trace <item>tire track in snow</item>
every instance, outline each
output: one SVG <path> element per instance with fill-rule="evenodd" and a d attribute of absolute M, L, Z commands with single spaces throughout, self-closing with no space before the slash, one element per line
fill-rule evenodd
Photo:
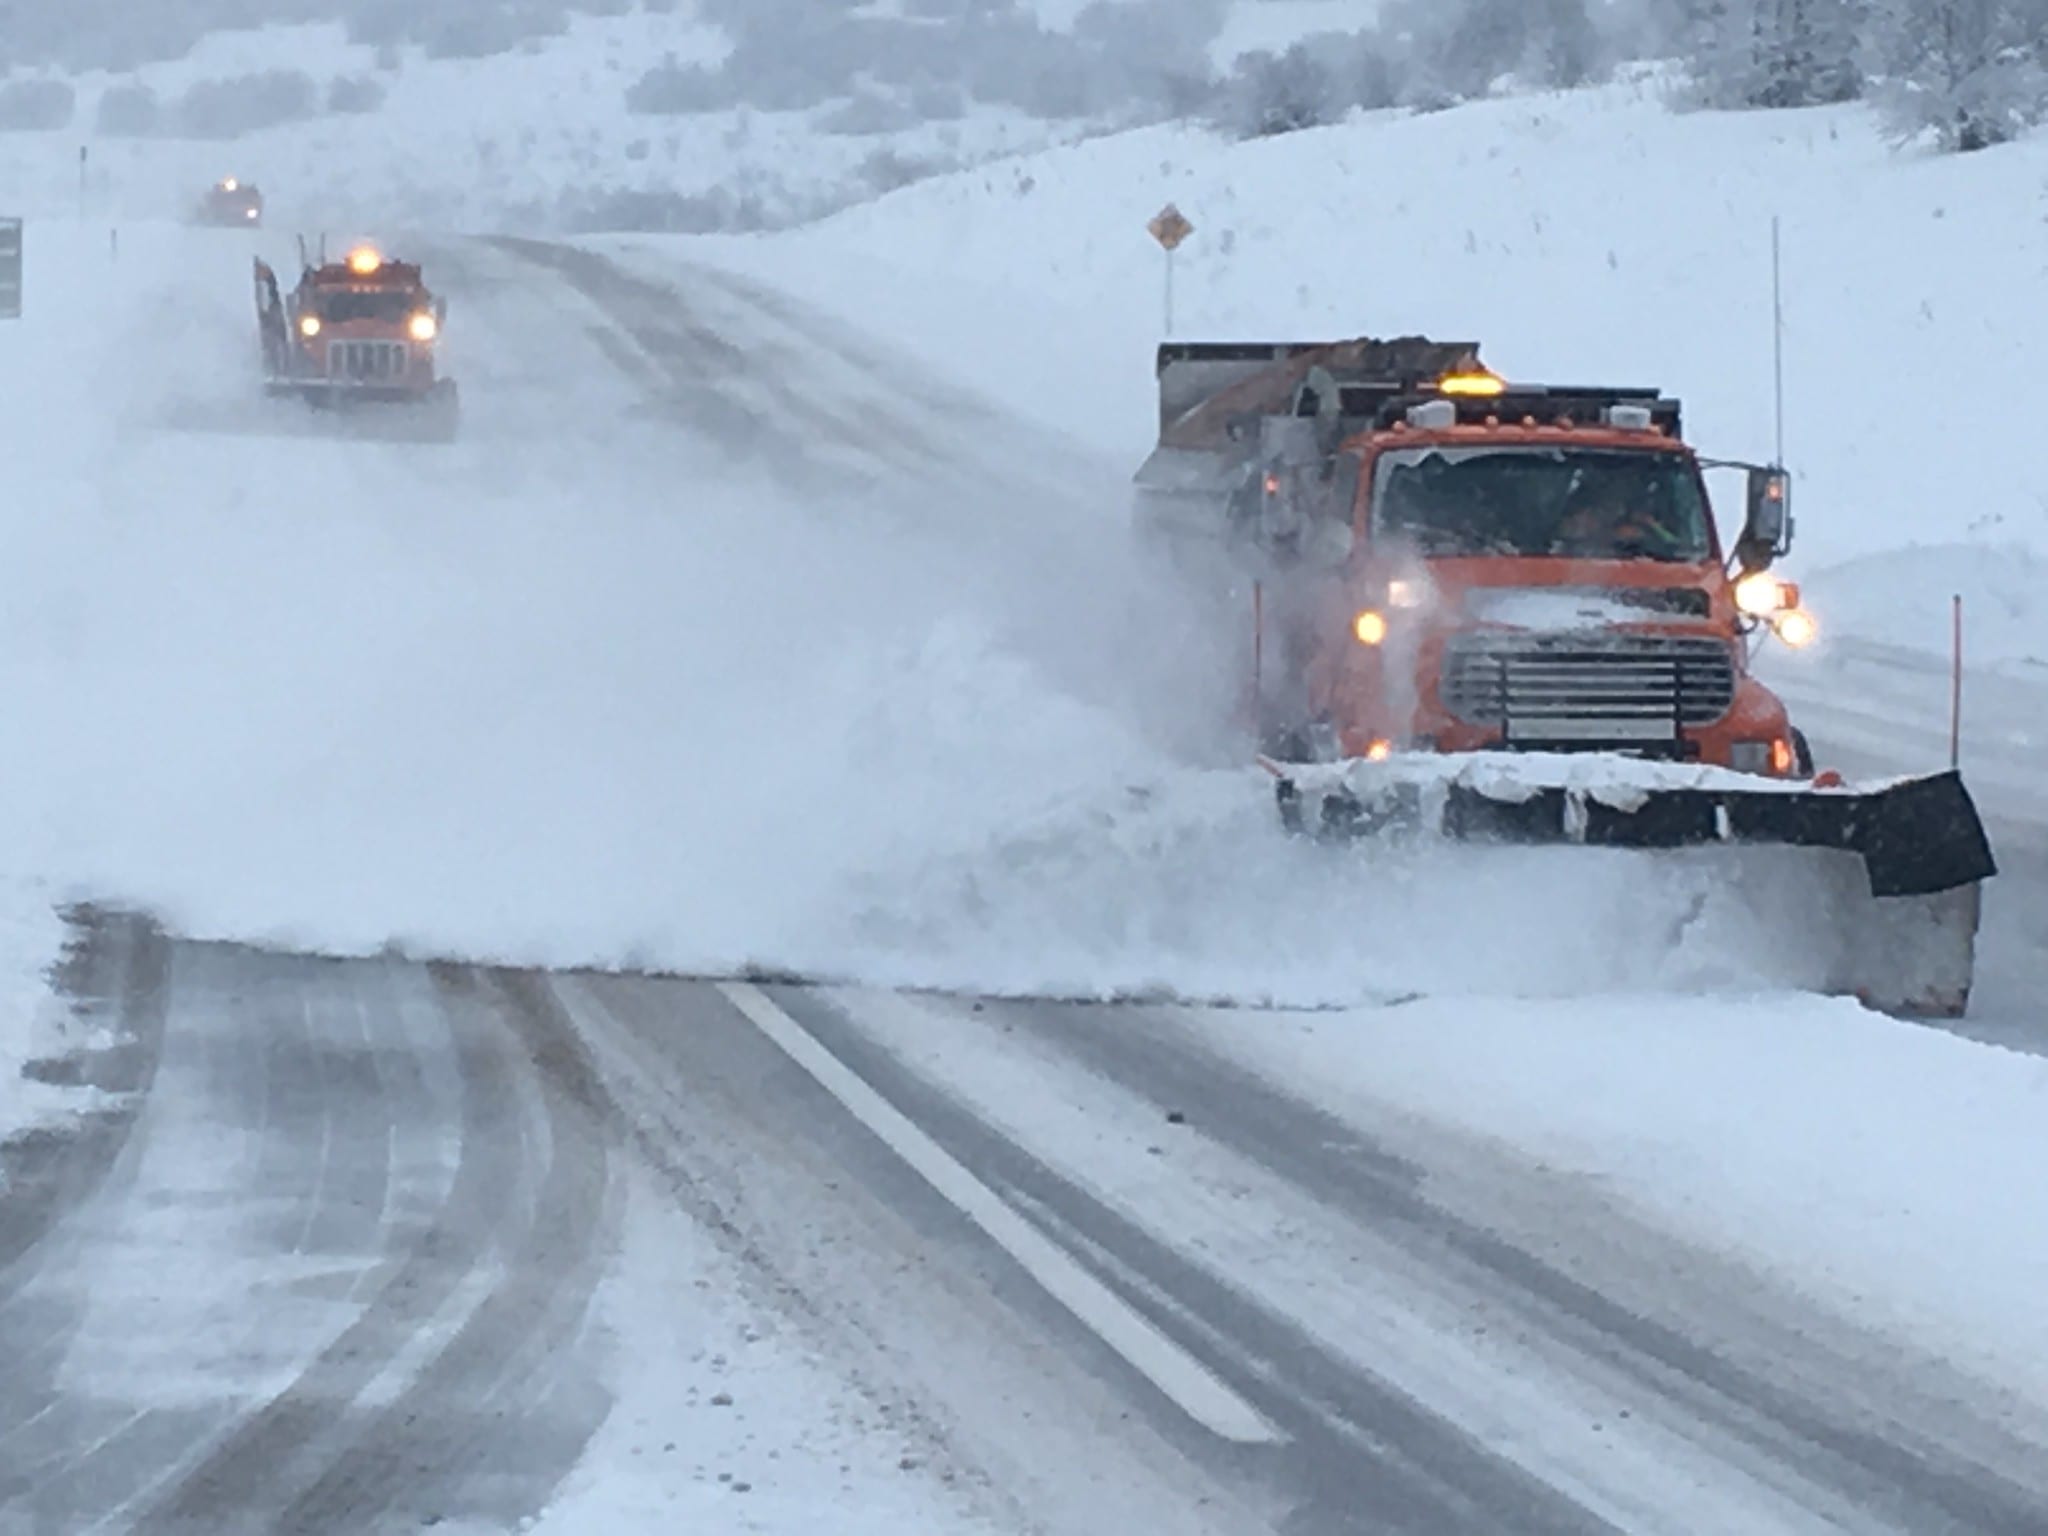
<path fill-rule="evenodd" d="M 1285 1444 L 1231 1452 L 1238 1477 L 1283 1489 L 1288 1512 L 1273 1529 L 1305 1536 L 1438 1536 L 1445 1532 L 1514 1531 L 1518 1536 L 1611 1534 L 1617 1527 L 1566 1489 L 1554 1487 L 1471 1429 L 1420 1401 L 1390 1379 L 1330 1350 L 1280 1309 L 1215 1277 L 1194 1251 L 1183 1251 L 1102 1200 L 875 1043 L 823 991 L 777 987 L 773 997 L 820 1045 L 1018 1207 L 1088 1257 L 1106 1281 L 1285 1433 Z"/>
<path fill-rule="evenodd" d="M 1869 1529 L 2025 1534 L 2048 1529 L 2048 1480 L 2038 1476 L 2043 1448 L 1970 1406 L 1987 1388 L 1824 1318 L 1773 1314 L 1778 1299 L 1759 1280 L 1665 1242 L 1647 1259 L 1630 1249 L 1633 1234 L 1617 1222 L 1601 1235 L 1608 1284 L 1597 1284 L 1459 1208 L 1459 1193 L 1489 1182 L 1500 1193 L 1531 1175 L 1444 1170 L 1425 1183 L 1414 1152 L 1284 1094 L 1232 1065 L 1149 1009 L 1123 1014 L 1112 1028 L 1088 1011 L 1060 1006 L 1004 1007 L 998 1011 L 1167 1114 L 1189 1115 L 1211 1136 L 1408 1250 L 1447 1295 L 1466 1291 L 1507 1312 L 1566 1360 L 1619 1371 L 1647 1407 L 1671 1404 L 1774 1481 L 1811 1481 L 1835 1518 Z M 1548 1233 L 1552 1254 L 1599 1251 L 1557 1229 Z M 1414 1178 L 1360 1177 L 1361 1162 L 1374 1167 L 1405 1164 Z M 1527 1193 L 1540 1206 L 1542 1178 Z"/>
<path fill-rule="evenodd" d="M 454 1042 L 463 1081 L 454 1179 L 432 1225 L 393 1265 L 368 1306 L 311 1360 L 289 1385 L 252 1413 L 194 1466 L 180 1474 L 174 1487 L 142 1516 L 143 1526 L 237 1529 L 265 1506 L 282 1504 L 312 1461 L 340 1418 L 450 1299 L 481 1259 L 491 1233 L 508 1217 L 515 1189 L 492 1165 L 491 1152 L 505 1136 L 504 1110 L 486 1096 L 499 1071 L 487 1038 L 460 1034 Z"/>
<path fill-rule="evenodd" d="M 904 1446 L 906 1463 L 937 1473 L 974 1512 L 1003 1530 L 1069 1536 L 1132 1528 L 1163 1536 L 1237 1536 L 1271 1529 L 1262 1511 L 1272 1500 L 1256 1486 L 1243 1498 L 1218 1471 L 1243 1449 L 1189 1426 L 1194 1454 L 1154 1432 L 1128 1399 L 1094 1374 L 1130 1368 L 1069 1316 L 707 982 L 676 977 L 560 975 L 547 983 L 585 1040 L 622 1126 L 674 1205 L 723 1247 L 749 1280 L 747 1302 L 802 1335 L 805 1354 L 824 1363 Z M 1074 1352 L 1049 1345 L 1048 1329 L 1078 1334 Z"/>
<path fill-rule="evenodd" d="M 573 1107 L 574 1084 L 556 1051 L 493 985 L 465 967 L 439 967 L 436 1027 L 446 1031 L 460 1079 L 455 1168 L 444 1198 L 417 1232 L 387 1225 L 402 1245 L 380 1265 L 380 1282 L 366 1304 L 281 1391 L 249 1413 L 136 1516 L 144 1529 L 341 1531 L 367 1529 L 394 1518 L 423 1525 L 465 1514 L 510 1526 L 533 1511 L 574 1461 L 608 1406 L 578 1345 L 585 1309 L 606 1256 L 613 1212 L 604 1135 Z M 352 962 L 366 977 L 417 970 L 403 963 Z"/>
<path fill-rule="evenodd" d="M 612 1137 L 587 1058 L 542 982 L 520 973 L 477 974 L 444 967 L 438 972 L 456 1007 L 475 1006 L 513 1027 L 543 1106 L 545 1146 L 526 1149 L 542 1161 L 530 1219 L 503 1261 L 506 1275 L 392 1404 L 383 1408 L 314 1484 L 282 1511 L 280 1528 L 302 1533 L 355 1531 L 370 1515 L 433 1524 L 457 1514 L 490 1518 L 510 1526 L 531 1510 L 535 1474 L 551 1483 L 573 1464 L 610 1405 L 574 1348 L 616 1234 L 619 1196 L 608 1155 Z"/>
<path fill-rule="evenodd" d="M 937 471 L 969 476 L 983 461 L 977 454 L 963 460 L 953 443 L 986 436 L 986 421 L 977 413 L 950 438 L 933 424 L 959 415 L 958 402 L 943 402 L 917 383 L 915 369 L 836 342 L 825 322 L 764 305 L 757 292 L 707 271 L 694 272 L 695 292 L 638 277 L 604 256 L 576 247 L 501 236 L 490 242 L 495 248 L 554 274 L 588 302 L 605 323 L 592 329 L 593 340 L 619 368 L 643 386 L 654 409 L 673 417 L 741 462 L 758 465 L 806 490 L 831 489 L 849 475 L 857 482 L 901 476 L 925 479 Z M 819 386 L 827 364 L 841 374 L 833 391 Z M 714 317 L 705 311 L 711 299 L 722 299 L 727 312 Z"/>

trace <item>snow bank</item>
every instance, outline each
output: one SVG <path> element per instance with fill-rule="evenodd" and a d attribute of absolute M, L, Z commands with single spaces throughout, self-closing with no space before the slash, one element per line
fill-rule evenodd
<path fill-rule="evenodd" d="M 1418 993 L 1458 996 L 1567 996 L 1610 991 L 1755 992 L 1761 988 L 1822 988 L 1831 981 L 1836 863 L 1787 849 L 1689 850 L 1654 855 L 1581 847 L 1505 848 L 1435 842 L 1330 846 L 1276 836 L 1269 787 L 1259 774 L 1217 773 L 1129 792 L 1120 807 L 1093 797 L 991 838 L 882 872 L 865 882 L 853 977 L 879 984 L 1032 996 L 1177 998 L 1278 1006 L 1344 1006 Z"/>
<path fill-rule="evenodd" d="M 91 426 L 91 367 L 81 367 L 71 307 L 34 303 L 23 318 L 0 328 L 0 396 L 9 402 L 0 416 L 0 459 L 9 465 L 9 485 L 0 513 L 9 531 L 10 561 L 0 584 L 0 698 L 5 700 L 9 729 L 9 763 L 50 765 L 47 754 L 64 751 L 68 733 L 45 711 L 39 690 L 20 687 L 18 646 L 26 625 L 49 624 L 61 646 L 76 638 L 63 581 L 38 558 L 38 530 L 46 519 L 63 519 L 71 505 L 67 497 L 48 498 L 41 469 L 50 464 L 89 465 L 103 434 Z M 0 1136 L 77 1106 L 82 1091 L 23 1079 L 24 1065 L 85 1045 L 67 1006 L 50 996 L 49 972 L 58 962 L 65 934 L 55 907 L 66 897 L 65 871 L 50 861 L 47 834 L 54 805 L 43 795 L 40 770 L 24 781 L 0 766 L 0 822 L 6 829 L 0 860 Z M 54 241 L 31 237 L 25 254 L 31 288 L 52 289 L 79 254 L 79 241 L 69 233 Z M 94 701 L 77 697 L 69 707 L 91 709 Z"/>
<path fill-rule="evenodd" d="M 1972 668 L 1995 668 L 2048 685 L 2048 550 L 1999 537 L 1996 529 L 1984 529 L 1975 541 L 1950 543 L 1919 543 L 1855 559 L 1814 573 L 1809 579 L 1812 591 L 1829 607 L 1828 628 L 1928 655 L 1946 657 L 1951 646 L 1951 596 L 1964 598 L 1965 659 Z M 2048 490 L 2036 495 L 2048 507 Z"/>
<path fill-rule="evenodd" d="M 84 1091 L 35 1081 L 21 1076 L 28 1063 L 77 1047 L 68 1007 L 50 995 L 48 973 L 58 960 L 64 932 L 44 886 L 36 879 L 11 872 L 0 880 L 0 1142 L 24 1127 L 76 1108 Z M 0 1198 L 5 1194 L 5 1175 L 0 1173 Z"/>
<path fill-rule="evenodd" d="M 36 404 L 3 425 L 24 492 L 5 512 L 18 560 L 0 575 L 0 672 L 23 730 L 0 775 L 11 857 L 67 890 L 150 904 L 182 931 L 322 950 L 404 949 L 530 962 L 724 971 L 752 967 L 923 986 L 1088 996 L 1142 993 L 1324 1005 L 1428 989 L 1533 991 L 1815 983 L 1786 882 L 1595 850 L 1424 849 L 1395 856 L 1303 847 L 1280 837 L 1269 784 L 1225 730 L 1236 678 L 1180 597 L 1123 543 L 1120 476 L 1096 485 L 1085 453 L 1048 478 L 1046 444 L 983 427 L 986 477 L 796 490 L 776 475 L 783 449 L 755 461 L 668 419 L 589 340 L 595 313 L 538 269 L 476 246 L 434 252 L 428 274 L 451 293 L 448 362 L 465 384 L 464 436 L 449 446 L 336 440 L 251 401 L 245 236 L 136 227 L 114 259 L 92 232 L 41 226 L 15 387 Z M 858 394 L 854 353 L 806 363 L 881 425 L 931 410 L 931 381 L 880 359 Z"/>

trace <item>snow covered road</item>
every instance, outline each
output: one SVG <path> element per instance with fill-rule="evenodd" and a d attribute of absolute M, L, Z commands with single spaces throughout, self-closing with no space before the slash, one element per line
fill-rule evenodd
<path fill-rule="evenodd" d="M 573 1348 L 618 1218 L 606 1143 L 577 1112 L 573 1074 L 545 1070 L 513 1027 L 525 1018 L 462 972 L 276 956 L 221 945 L 167 944 L 139 919 L 102 919 L 89 934 L 88 971 L 116 974 L 126 1036 L 154 1054 L 150 1080 L 114 1165 L 65 1209 L 5 1277 L 0 1349 L 13 1364 L 0 1387 L 0 1442 L 24 1529 L 363 1530 L 367 1514 L 416 1522 L 460 1506 L 509 1521 L 539 1501 L 574 1460 L 607 1406 L 593 1367 Z"/>
<path fill-rule="evenodd" d="M 943 999 L 878 992 L 303 958 L 162 939 L 141 920 L 91 918 L 79 987 L 111 998 L 153 1081 L 112 1159 L 87 1131 L 70 1152 L 94 1172 L 0 1211 L 0 1350 L 0 1531 L 510 1529 L 550 1505 L 542 1530 L 665 1529 L 683 1513 L 733 1529 L 797 1530 L 806 1500 L 846 1500 L 849 1529 L 1239 1532 L 1802 1530 L 2027 1532 L 2048 1523 L 2047 1421 L 2038 1408 L 1720 1254 L 1658 1229 L 1616 1193 L 1495 1142 L 1385 1107 L 1336 1114 L 1232 1059 L 1258 1049 L 1258 1016 Z M 626 1366 L 661 1328 L 698 1338 L 647 1376 Z M 653 1248 L 690 1258 L 691 1283 L 646 1294 Z"/>

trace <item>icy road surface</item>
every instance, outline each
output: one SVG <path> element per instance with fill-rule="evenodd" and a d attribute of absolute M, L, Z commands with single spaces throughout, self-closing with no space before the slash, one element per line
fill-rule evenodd
<path fill-rule="evenodd" d="M 2048 1520 L 2047 1427 L 2037 1409 L 1720 1254 L 1660 1232 L 1608 1187 L 1384 1105 L 1321 1106 L 1241 1064 L 1250 1023 L 1168 1009 L 981 1003 L 874 992 L 289 957 L 163 938 L 143 920 L 81 912 L 68 987 L 120 1040 L 92 1065 L 128 1108 L 11 1153 L 0 1221 L 0 1531 L 508 1531 L 554 1503 L 541 1530 L 820 1529 L 897 1530 L 1101 1532 L 2039 1531 Z"/>
<path fill-rule="evenodd" d="M 1255 774 L 1186 769 L 1199 697 L 1138 643 L 1173 618 L 1114 569 L 1079 567 L 1061 498 L 1090 473 L 1007 433 L 995 488 L 988 407 L 745 282 L 685 279 L 681 290 L 557 247 L 487 244 L 433 253 L 475 330 L 460 357 L 472 420 L 448 451 L 287 437 L 237 394 L 244 316 L 197 301 L 179 323 L 196 365 L 128 384 L 129 432 L 34 530 L 42 564 L 8 616 L 16 705 L 45 726 L 5 763 L 17 850 L 104 905 L 72 908 L 60 988 L 89 1047 L 29 1063 L 85 1104 L 0 1146 L 0 1532 L 622 1531 L 1166 1533 L 2032 1531 L 2048 1530 L 2048 1251 L 2022 1171 L 2048 1162 L 2041 1061 L 1796 995 L 1786 916 L 1682 875 L 1645 887 L 1605 860 L 1364 870 L 1274 840 Z M 2027 865 L 1992 897 L 1999 1018 L 2041 991 L 2041 944 L 2012 919 L 2044 886 Z M 1281 1013 L 983 996 L 1154 989 L 1352 1007 Z M 585 966 L 740 972 L 755 982 L 611 974 Z M 867 493 L 906 476 L 944 492 L 912 502 Z"/>

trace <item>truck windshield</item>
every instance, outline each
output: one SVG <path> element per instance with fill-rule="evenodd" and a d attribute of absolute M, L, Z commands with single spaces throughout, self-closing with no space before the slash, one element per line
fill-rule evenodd
<path fill-rule="evenodd" d="M 403 322 L 418 305 L 418 296 L 406 290 L 331 290 L 315 295 L 312 306 L 324 321 L 332 323 L 366 320 L 393 323 Z"/>
<path fill-rule="evenodd" d="M 1379 537 L 1412 543 L 1423 555 L 1484 555 L 1633 558 L 1697 564 L 1711 556 L 1710 524 L 1704 497 L 1690 461 L 1676 453 L 1523 445 L 1398 449 L 1379 456 L 1374 483 L 1374 526 Z"/>

